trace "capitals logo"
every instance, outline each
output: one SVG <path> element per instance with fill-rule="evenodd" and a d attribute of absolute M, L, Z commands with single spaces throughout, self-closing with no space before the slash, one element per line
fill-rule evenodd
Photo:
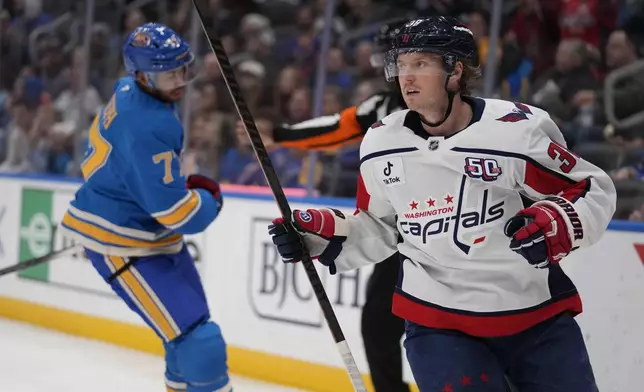
<path fill-rule="evenodd" d="M 530 109 L 527 105 L 521 103 L 515 102 L 514 104 L 516 108 L 509 113 L 497 119 L 497 121 L 506 122 L 518 122 L 524 120 L 528 120 L 528 114 L 532 115 L 533 114 Z"/>
<path fill-rule="evenodd" d="M 467 176 L 463 175 L 457 200 L 456 213 L 445 216 L 437 217 L 425 223 L 403 220 L 398 222 L 400 231 L 406 235 L 421 237 L 423 245 L 433 238 L 447 235 L 451 230 L 451 235 L 454 245 L 464 253 L 469 254 L 472 245 L 482 244 L 486 239 L 487 235 L 480 235 L 476 236 L 468 243 L 462 240 L 463 232 L 477 232 L 482 226 L 497 221 L 503 217 L 505 212 L 504 207 L 505 201 L 489 201 L 489 192 L 487 189 L 483 191 L 481 206 L 469 210 L 465 210 L 463 205 L 465 184 L 467 180 Z"/>

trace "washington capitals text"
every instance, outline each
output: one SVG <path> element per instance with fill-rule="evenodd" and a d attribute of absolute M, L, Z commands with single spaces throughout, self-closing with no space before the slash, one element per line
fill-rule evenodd
<path fill-rule="evenodd" d="M 467 177 L 463 176 L 461 187 L 458 197 L 458 204 L 455 214 L 430 220 L 424 225 L 418 222 L 400 221 L 399 225 L 401 232 L 414 236 L 421 236 L 423 243 L 427 243 L 429 237 L 443 233 L 447 233 L 450 229 L 450 221 L 454 221 L 453 230 L 453 238 L 454 242 L 464 253 L 468 254 L 470 247 L 459 240 L 459 230 L 464 229 L 468 229 L 496 221 L 504 216 L 504 201 L 501 201 L 488 207 L 488 189 L 484 190 L 483 194 L 483 198 L 480 210 L 474 211 L 463 212 L 462 207 L 464 196 L 464 185 Z M 484 238 L 473 241 L 476 243 L 483 240 Z"/>

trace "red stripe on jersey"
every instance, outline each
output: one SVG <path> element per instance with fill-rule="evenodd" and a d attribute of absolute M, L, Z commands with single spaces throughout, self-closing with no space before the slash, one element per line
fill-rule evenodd
<path fill-rule="evenodd" d="M 493 337 L 513 335 L 525 330 L 562 312 L 568 311 L 575 315 L 582 312 L 582 303 L 578 294 L 557 301 L 535 309 L 533 308 L 524 312 L 507 315 L 502 312 L 498 316 L 490 315 L 483 316 L 463 314 L 449 311 L 449 309 L 425 305 L 396 292 L 393 299 L 393 313 L 409 321 L 431 328 L 457 330 L 472 336 L 483 337 Z"/>
<path fill-rule="evenodd" d="M 565 190 L 560 196 L 568 200 L 573 203 L 578 199 L 585 196 L 590 189 L 591 184 L 590 179 L 585 179 L 572 186 Z"/>
<path fill-rule="evenodd" d="M 355 210 L 354 215 L 358 214 L 360 210 L 368 211 L 370 199 L 370 195 L 367 191 L 364 181 L 361 175 L 359 175 L 357 188 L 356 203 L 356 212 Z"/>
<path fill-rule="evenodd" d="M 536 191 L 545 195 L 557 195 L 562 191 L 570 187 L 574 182 L 569 181 L 564 177 L 557 175 L 543 167 L 535 165 L 529 161 L 526 161 L 524 184 L 529 186 Z"/>
<path fill-rule="evenodd" d="M 576 183 L 574 181 L 549 170 L 539 165 L 536 165 L 526 160 L 524 184 L 538 192 L 545 195 L 558 195 L 563 191 L 561 196 L 572 202 L 576 201 L 580 197 L 584 197 L 589 190 L 590 186 L 590 180 L 586 179 Z"/>

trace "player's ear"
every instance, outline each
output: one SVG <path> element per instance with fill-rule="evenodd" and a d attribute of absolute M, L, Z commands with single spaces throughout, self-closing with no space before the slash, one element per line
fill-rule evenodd
<path fill-rule="evenodd" d="M 457 77 L 459 80 L 462 75 L 464 66 L 462 62 L 461 61 L 457 61 L 454 68 L 453 73 L 452 71 L 452 76 Z"/>
<path fill-rule="evenodd" d="M 450 79 L 448 83 L 448 87 L 450 91 L 457 91 L 460 85 L 460 81 L 463 75 L 463 71 L 464 67 L 463 63 L 461 61 L 457 61 L 452 72 L 449 77 Z"/>
<path fill-rule="evenodd" d="M 142 72 L 136 72 L 136 78 L 138 82 L 145 86 L 145 84 L 146 86 L 148 81 L 146 75 Z"/>

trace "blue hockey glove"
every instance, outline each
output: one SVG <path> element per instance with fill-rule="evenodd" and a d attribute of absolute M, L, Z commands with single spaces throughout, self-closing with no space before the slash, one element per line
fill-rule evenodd
<path fill-rule="evenodd" d="M 511 238 L 510 249 L 521 255 L 532 265 L 537 268 L 547 268 L 552 265 L 557 264 L 572 250 L 572 243 L 565 220 L 556 208 L 543 204 L 536 204 L 531 207 L 520 211 L 505 224 L 504 233 Z"/>
<path fill-rule="evenodd" d="M 283 218 L 276 218 L 269 227 L 269 233 L 285 263 L 294 263 L 302 260 L 305 250 L 305 243 L 312 243 L 312 241 L 307 241 L 307 237 L 316 236 L 326 241 L 323 251 L 319 255 L 311 254 L 312 258 L 317 258 L 321 263 L 329 268 L 332 275 L 337 272 L 335 261 L 342 249 L 342 244 L 346 240 L 348 231 L 348 223 L 343 213 L 334 209 L 310 209 L 305 211 L 293 210 L 293 227 L 285 224 Z"/>
<path fill-rule="evenodd" d="M 215 181 L 205 176 L 197 174 L 193 174 L 187 177 L 186 184 L 187 189 L 203 189 L 207 191 L 212 194 L 213 198 L 217 201 L 217 208 L 219 212 L 222 209 L 223 205 L 223 196 L 221 192 L 220 185 Z"/>

